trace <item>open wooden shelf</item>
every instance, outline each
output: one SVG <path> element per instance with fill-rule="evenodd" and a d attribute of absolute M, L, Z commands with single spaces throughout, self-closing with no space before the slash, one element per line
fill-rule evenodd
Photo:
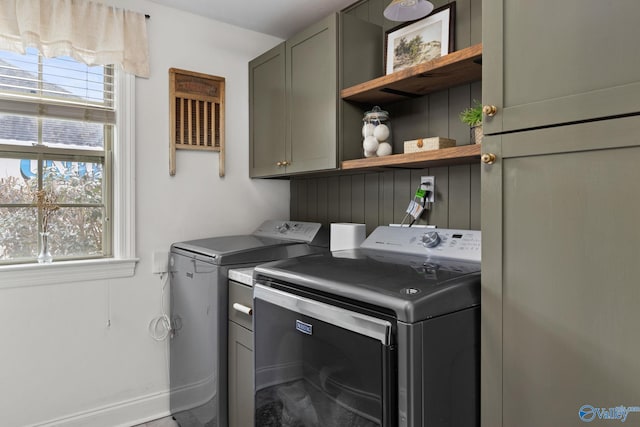
<path fill-rule="evenodd" d="M 463 84 L 481 80 L 482 76 L 482 43 L 450 53 L 442 57 L 375 79 L 344 89 L 340 93 L 341 98 L 345 100 L 359 103 L 380 104 L 390 103 L 424 95 L 434 92 Z"/>
<path fill-rule="evenodd" d="M 421 168 L 445 165 L 467 164 L 475 162 L 479 160 L 481 152 L 481 144 L 473 144 L 420 152 L 377 157 L 343 161 L 341 165 L 341 170 L 348 171 L 353 171 L 361 169 L 374 170 L 377 168 L 386 168 L 390 167 L 403 168 Z"/>

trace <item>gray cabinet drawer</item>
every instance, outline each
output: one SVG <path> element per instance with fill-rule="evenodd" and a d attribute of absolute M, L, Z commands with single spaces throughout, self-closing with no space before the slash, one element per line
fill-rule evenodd
<path fill-rule="evenodd" d="M 233 322 L 229 321 L 229 345 L 228 354 L 229 366 L 228 370 L 229 382 L 229 394 L 228 398 L 229 402 L 229 427 L 254 427 L 254 422 L 253 377 L 254 373 L 253 358 L 253 333 Z"/>
<path fill-rule="evenodd" d="M 252 311 L 253 307 L 252 294 L 252 287 L 232 281 L 229 281 L 229 297 L 228 316 L 230 320 L 250 330 L 253 330 L 252 323 Z M 250 309 L 251 313 L 245 313 L 246 309 Z"/>

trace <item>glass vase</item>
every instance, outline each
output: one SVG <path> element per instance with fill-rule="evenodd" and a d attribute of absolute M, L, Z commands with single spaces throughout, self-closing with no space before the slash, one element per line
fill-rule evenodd
<path fill-rule="evenodd" d="M 49 242 L 49 232 L 40 232 L 40 252 L 37 258 L 39 264 L 45 264 L 52 263 L 53 259 L 50 251 Z"/>
<path fill-rule="evenodd" d="M 378 106 L 374 106 L 371 111 L 368 111 L 364 114 L 362 132 L 364 156 L 369 157 L 385 156 L 392 154 L 391 124 L 389 118 L 389 113 L 383 110 Z"/>

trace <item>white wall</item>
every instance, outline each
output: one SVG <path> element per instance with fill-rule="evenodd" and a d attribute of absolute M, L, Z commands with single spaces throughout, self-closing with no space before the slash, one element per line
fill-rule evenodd
<path fill-rule="evenodd" d="M 109 3 L 152 15 L 148 23 L 151 65 L 151 78 L 136 80 L 136 246 L 140 261 L 132 278 L 0 290 L 0 424 L 4 427 L 32 425 L 81 426 L 105 426 L 130 425 L 168 414 L 168 384 L 167 343 L 152 340 L 147 330 L 150 320 L 160 313 L 161 283 L 159 276 L 151 274 L 152 251 L 167 251 L 171 242 L 213 235 L 248 233 L 266 218 L 289 218 L 289 181 L 249 180 L 248 175 L 248 60 L 278 43 L 278 39 L 163 7 L 146 0 L 104 0 Z M 182 151 L 177 152 L 177 174 L 173 178 L 168 175 L 168 70 L 173 67 L 226 77 L 226 177 L 218 178 L 218 154 Z"/>

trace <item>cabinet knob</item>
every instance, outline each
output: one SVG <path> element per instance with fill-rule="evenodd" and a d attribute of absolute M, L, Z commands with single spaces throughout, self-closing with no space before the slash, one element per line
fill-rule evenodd
<path fill-rule="evenodd" d="M 481 155 L 481 162 L 485 164 L 489 164 L 489 165 L 494 163 L 496 159 L 496 155 L 492 153 L 485 153 Z"/>
<path fill-rule="evenodd" d="M 497 107 L 493 105 L 484 105 L 482 109 L 482 111 L 486 116 L 491 117 L 495 116 L 495 115 L 497 112 Z"/>
<path fill-rule="evenodd" d="M 291 165 L 291 163 L 285 160 L 285 161 L 282 162 L 282 166 L 287 166 Z"/>
<path fill-rule="evenodd" d="M 279 161 L 275 164 L 279 167 L 282 167 L 283 166 L 283 162 Z"/>

